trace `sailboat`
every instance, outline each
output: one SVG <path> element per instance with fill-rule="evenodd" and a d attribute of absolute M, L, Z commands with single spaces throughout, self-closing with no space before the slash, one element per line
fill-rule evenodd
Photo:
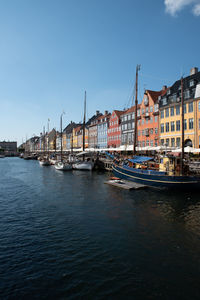
<path fill-rule="evenodd" d="M 181 80 L 182 96 L 181 94 L 182 102 L 181 100 L 182 110 L 182 153 L 181 162 L 180 159 L 165 156 L 161 157 L 158 163 L 154 162 L 154 158 L 150 157 L 136 156 L 137 134 L 137 95 L 138 73 L 140 66 L 137 65 L 136 72 L 136 83 L 135 106 L 135 123 L 134 142 L 133 151 L 134 155 L 133 159 L 128 159 L 121 163 L 117 161 L 113 161 L 112 169 L 115 176 L 119 178 L 135 182 L 146 185 L 160 188 L 191 189 L 196 188 L 200 189 L 200 177 L 189 174 L 185 174 L 184 167 L 184 128 L 183 124 L 184 120 L 183 99 L 183 79 Z"/>
<path fill-rule="evenodd" d="M 73 164 L 73 169 L 82 170 L 87 170 L 91 171 L 94 167 L 94 162 L 89 157 L 86 161 L 85 158 L 85 153 L 86 155 L 85 148 L 85 129 L 86 113 L 86 92 L 85 90 L 84 107 L 84 111 L 83 128 L 83 152 L 78 155 L 80 155 L 82 156 L 82 160 L 77 162 Z"/>
<path fill-rule="evenodd" d="M 72 165 L 69 163 L 63 161 L 62 140 L 62 117 L 64 113 L 64 111 L 61 115 L 60 120 L 60 128 L 61 132 L 60 137 L 61 143 L 60 141 L 61 145 L 61 152 L 60 161 L 57 161 L 54 166 L 55 166 L 56 171 L 57 170 L 66 171 L 72 170 Z"/>

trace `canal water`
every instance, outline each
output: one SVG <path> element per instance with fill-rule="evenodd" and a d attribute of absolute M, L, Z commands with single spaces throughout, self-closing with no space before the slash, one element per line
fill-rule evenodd
<path fill-rule="evenodd" d="M 135 191 L 126 191 L 104 184 L 109 175 L 105 173 L 87 172 L 82 171 L 63 172 L 57 171 L 52 167 L 41 167 L 37 161 L 27 161 L 17 158 L 0 159 L 0 299 L 123 299 L 200 299 L 200 198 L 198 193 L 180 193 L 154 190 L 150 189 Z"/>

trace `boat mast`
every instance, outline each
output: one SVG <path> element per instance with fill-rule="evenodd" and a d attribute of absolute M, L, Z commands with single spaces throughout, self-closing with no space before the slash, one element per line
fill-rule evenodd
<path fill-rule="evenodd" d="M 86 112 L 86 91 L 85 91 L 84 106 L 84 111 L 83 126 L 83 151 L 85 151 L 85 126 Z M 83 156 L 83 161 L 85 158 L 83 154 Z"/>
<path fill-rule="evenodd" d="M 60 120 L 60 128 L 61 132 L 60 136 L 61 144 L 61 163 L 63 159 L 62 158 L 62 117 L 64 113 L 64 111 L 61 115 Z"/>
<path fill-rule="evenodd" d="M 182 145 L 181 160 L 181 175 L 185 174 L 184 173 L 184 106 L 183 91 L 183 77 L 181 77 L 181 102 L 182 112 L 181 116 L 182 130 Z"/>
<path fill-rule="evenodd" d="M 136 70 L 136 82 L 135 97 L 135 121 L 134 136 L 133 154 L 136 155 L 137 137 L 137 114 L 138 98 L 137 100 L 138 96 L 138 72 L 140 69 L 140 65 L 137 65 Z"/>

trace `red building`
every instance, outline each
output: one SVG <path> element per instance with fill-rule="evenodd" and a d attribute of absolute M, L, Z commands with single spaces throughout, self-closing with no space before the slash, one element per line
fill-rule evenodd
<path fill-rule="evenodd" d="M 166 93 L 166 87 L 163 87 L 163 90 L 159 91 L 155 91 L 147 90 L 145 91 L 144 96 L 142 102 L 140 106 L 140 115 L 138 119 L 138 129 L 137 127 L 138 135 L 138 146 L 141 147 L 145 147 L 149 146 L 154 147 L 158 146 L 159 142 L 159 111 L 158 100 L 159 96 L 160 96 Z"/>
<path fill-rule="evenodd" d="M 108 147 L 111 148 L 116 148 L 120 146 L 121 144 L 121 124 L 120 117 L 122 113 L 123 115 L 123 111 L 115 110 L 114 110 L 111 115 L 109 124 L 108 133 Z"/>

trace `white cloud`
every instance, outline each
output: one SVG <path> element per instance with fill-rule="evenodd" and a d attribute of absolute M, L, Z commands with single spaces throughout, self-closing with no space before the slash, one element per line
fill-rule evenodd
<path fill-rule="evenodd" d="M 200 0 L 164 0 L 165 5 L 166 9 L 167 12 L 174 16 L 180 11 L 184 8 L 189 5 L 193 5 L 193 10 L 192 10 L 194 15 L 199 16 L 200 16 Z"/>
<path fill-rule="evenodd" d="M 199 16 L 200 16 L 200 3 L 198 4 L 196 4 L 193 9 L 193 11 L 194 15 Z"/>

